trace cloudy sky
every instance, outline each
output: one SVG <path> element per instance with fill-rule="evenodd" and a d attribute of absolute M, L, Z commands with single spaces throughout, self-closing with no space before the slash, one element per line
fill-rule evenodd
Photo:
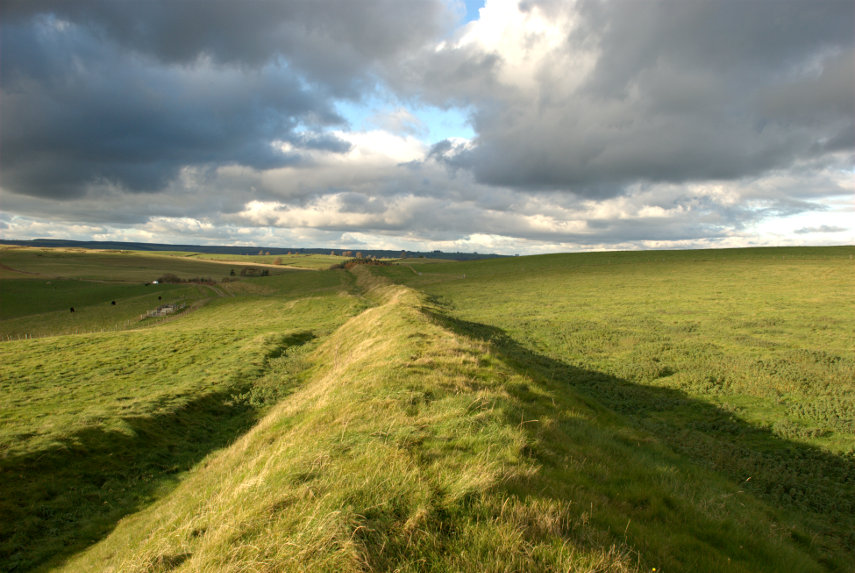
<path fill-rule="evenodd" d="M 3 0 L 0 27 L 0 239 L 53 238 L 207 244 L 529 253 L 610 249 L 855 244 L 855 2 L 831 0 L 309 0 L 285 1 L 181 0 Z"/>

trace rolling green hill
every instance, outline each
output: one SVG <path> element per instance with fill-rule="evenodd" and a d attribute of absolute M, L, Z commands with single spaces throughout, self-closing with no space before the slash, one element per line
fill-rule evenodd
<path fill-rule="evenodd" d="M 134 571 L 848 571 L 855 557 L 855 427 L 855 369 L 852 248 L 620 253 L 526 257 L 459 263 L 408 264 L 279 274 L 210 285 L 179 283 L 174 289 L 205 289 L 194 308 L 160 323 L 137 319 L 116 331 L 56 335 L 0 343 L 0 492 L 0 570 Z M 0 325 L 35 317 L 35 302 L 61 290 L 44 288 L 33 297 L 13 281 L 45 279 L 47 264 L 1 253 L 3 318 Z M 89 290 L 94 306 L 107 292 L 121 305 L 147 293 L 120 289 L 122 279 L 139 282 L 139 261 L 104 269 L 89 260 L 62 276 L 116 281 L 115 291 Z M 197 277 L 194 258 L 163 257 L 163 271 Z M 40 273 L 37 279 L 21 279 L 20 270 Z M 158 261 L 133 254 L 155 268 Z"/>

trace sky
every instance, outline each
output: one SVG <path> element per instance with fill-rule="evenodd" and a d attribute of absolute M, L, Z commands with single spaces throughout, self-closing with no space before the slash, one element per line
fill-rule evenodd
<path fill-rule="evenodd" d="M 0 6 L 0 239 L 52 238 L 213 245 L 429 250 L 522 254 L 575 251 L 855 244 L 855 3 L 850 0 L 306 0 L 291 1 L 234 0 L 4 0 Z"/>

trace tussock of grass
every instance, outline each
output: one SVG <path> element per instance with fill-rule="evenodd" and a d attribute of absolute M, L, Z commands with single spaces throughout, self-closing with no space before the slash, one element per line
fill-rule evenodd
<path fill-rule="evenodd" d="M 821 570 L 810 550 L 793 542 L 767 506 L 742 496 L 727 483 L 686 462 L 647 433 L 624 425 L 618 416 L 562 387 L 518 371 L 487 343 L 450 329 L 436 307 L 426 312 L 424 299 L 407 288 L 375 286 L 367 295 L 379 304 L 348 321 L 316 349 L 308 380 L 231 447 L 204 460 L 174 492 L 151 507 L 123 521 L 107 539 L 67 562 L 66 571 L 536 571 L 641 571 L 656 567 L 668 570 L 793 571 Z M 360 283 L 369 285 L 371 278 L 360 273 Z"/>

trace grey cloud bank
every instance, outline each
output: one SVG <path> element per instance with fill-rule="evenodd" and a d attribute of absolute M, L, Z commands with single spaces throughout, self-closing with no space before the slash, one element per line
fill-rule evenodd
<path fill-rule="evenodd" d="M 25 239 L 45 235 L 136 240 L 295 244 L 300 240 L 436 247 L 470 246 L 532 252 L 607 247 L 727 246 L 855 240 L 855 184 L 855 3 L 844 1 L 488 1 L 475 22 L 460 23 L 461 6 L 439 0 L 414 2 L 38 1 L 4 1 L 0 37 L 0 207 L 4 212 L 2 236 Z M 471 139 L 424 141 L 418 105 L 467 110 L 476 136 Z M 358 133 L 338 109 L 340 101 L 359 105 L 378 95 L 396 103 L 373 121 L 374 131 Z"/>
<path fill-rule="evenodd" d="M 641 180 L 675 182 L 735 179 L 791 166 L 795 160 L 853 148 L 855 129 L 855 62 L 853 58 L 853 27 L 855 8 L 851 2 L 750 2 L 719 0 L 712 2 L 581 2 L 582 19 L 563 44 L 543 60 L 532 63 L 537 80 L 536 90 L 521 92 L 517 83 L 478 95 L 486 100 L 474 113 L 479 143 L 458 162 L 470 165 L 480 182 L 496 185 L 563 190 L 594 197 L 618 194 L 625 183 Z M 574 54 L 587 54 L 596 61 L 582 82 L 573 73 L 584 73 L 584 66 L 573 62 Z M 496 75 L 491 67 L 484 75 Z"/>

